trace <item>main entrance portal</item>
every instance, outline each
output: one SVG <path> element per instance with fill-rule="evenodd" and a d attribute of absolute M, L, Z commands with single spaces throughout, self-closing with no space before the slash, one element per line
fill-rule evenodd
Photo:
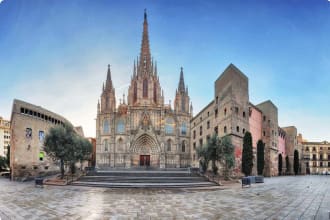
<path fill-rule="evenodd" d="M 150 155 L 140 155 L 140 166 L 145 166 L 149 167 L 150 165 Z"/>

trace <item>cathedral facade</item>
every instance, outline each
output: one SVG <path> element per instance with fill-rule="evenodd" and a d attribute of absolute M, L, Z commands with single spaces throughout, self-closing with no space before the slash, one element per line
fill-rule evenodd
<path fill-rule="evenodd" d="M 157 65 L 153 60 L 151 55 L 149 43 L 147 15 L 145 11 L 144 16 L 142 40 L 140 54 L 138 58 L 134 63 L 133 71 L 127 97 L 116 107 L 115 89 L 111 77 L 110 64 L 108 67 L 106 81 L 103 85 L 102 94 L 97 106 L 96 135 L 96 166 L 100 168 L 122 168 L 141 167 L 164 168 L 173 168 L 186 167 L 190 165 L 190 122 L 192 115 L 192 107 L 188 93 L 188 89 L 184 82 L 183 70 L 181 67 L 179 82 L 174 103 L 174 109 L 169 105 L 164 104 L 164 98 L 163 91 L 160 84 L 157 69 Z"/>

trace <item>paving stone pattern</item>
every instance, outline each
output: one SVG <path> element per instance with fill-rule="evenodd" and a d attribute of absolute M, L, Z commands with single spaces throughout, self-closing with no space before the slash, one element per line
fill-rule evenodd
<path fill-rule="evenodd" d="M 0 220 L 15 219 L 143 219 L 312 219 L 329 220 L 330 204 L 330 176 L 301 176 L 291 177 L 281 177 L 265 178 L 265 184 L 255 184 L 250 188 L 241 188 L 239 184 L 207 190 L 191 189 L 116 189 L 73 186 L 46 186 L 42 188 L 36 188 L 32 182 L 24 183 L 12 182 L 0 177 Z"/>

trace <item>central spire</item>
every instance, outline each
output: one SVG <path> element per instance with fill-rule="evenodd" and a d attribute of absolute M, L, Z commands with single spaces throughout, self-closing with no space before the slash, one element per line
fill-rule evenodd
<path fill-rule="evenodd" d="M 144 15 L 143 29 L 142 42 L 141 47 L 139 69 L 141 70 L 138 72 L 149 74 L 152 72 L 151 67 L 151 56 L 149 43 L 148 28 L 147 15 L 146 10 L 145 8 Z"/>
<path fill-rule="evenodd" d="M 185 86 L 183 72 L 183 67 L 181 67 L 180 76 L 179 84 L 178 87 L 178 91 L 182 93 L 186 92 L 185 91 Z"/>

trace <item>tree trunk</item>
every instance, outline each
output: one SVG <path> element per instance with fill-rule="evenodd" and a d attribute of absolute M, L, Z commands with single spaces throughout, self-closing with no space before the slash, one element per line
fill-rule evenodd
<path fill-rule="evenodd" d="M 65 178 L 64 177 L 64 163 L 63 159 L 60 160 L 60 164 L 61 168 L 60 166 L 61 172 L 61 179 Z"/>

